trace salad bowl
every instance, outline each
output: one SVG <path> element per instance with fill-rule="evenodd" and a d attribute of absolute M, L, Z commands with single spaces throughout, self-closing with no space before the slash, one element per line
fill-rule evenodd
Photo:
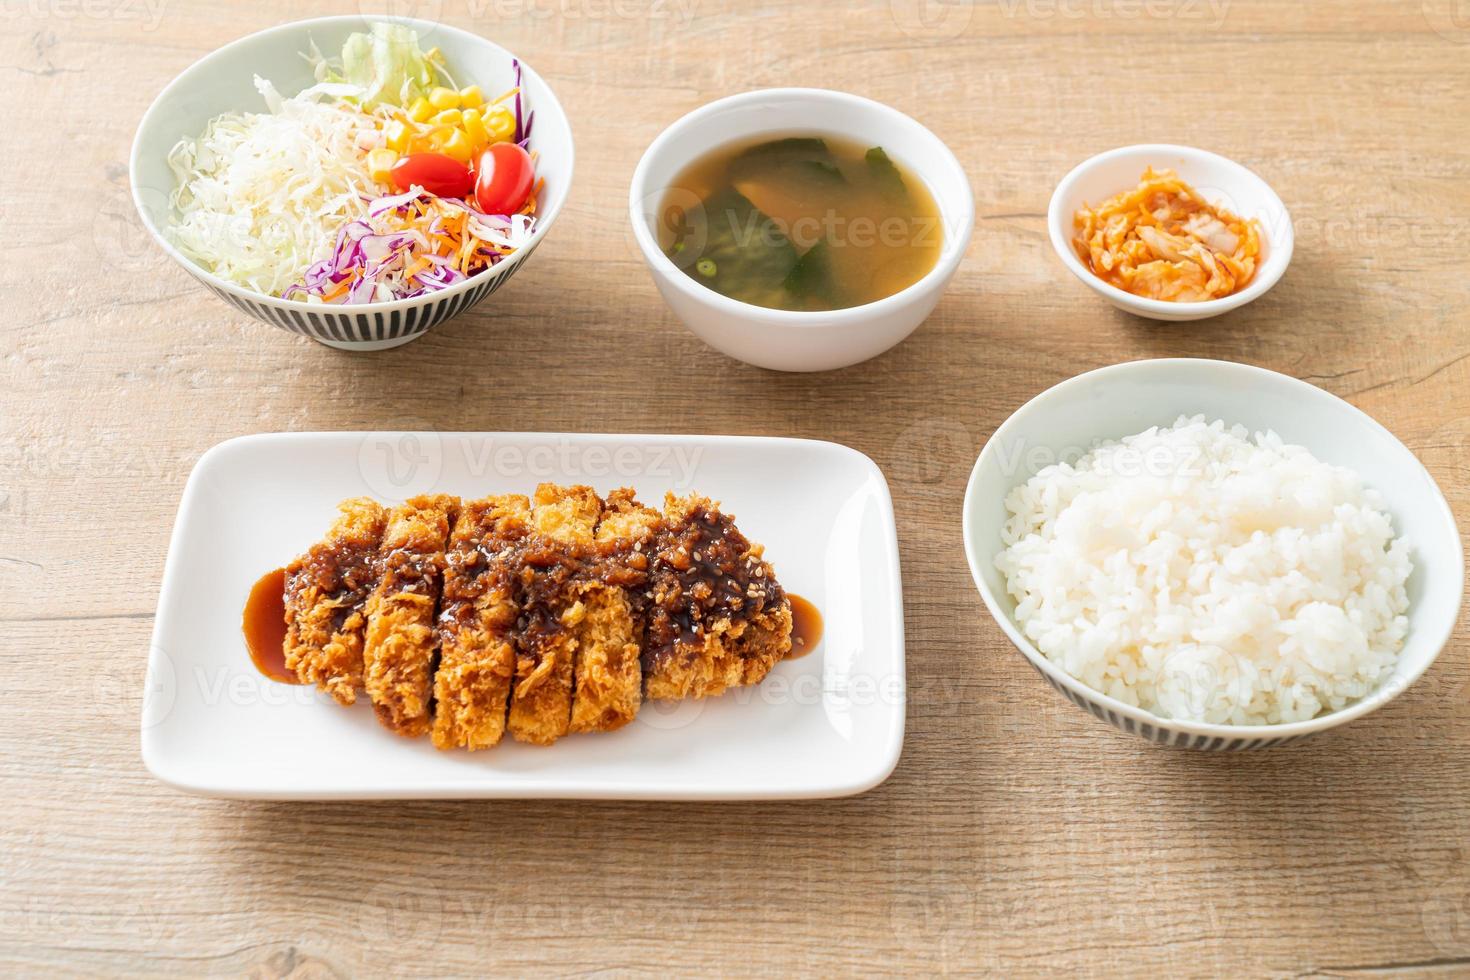
<path fill-rule="evenodd" d="M 410 28 L 439 48 L 459 84 L 477 84 L 486 93 L 508 91 L 519 82 L 526 109 L 535 115 L 528 148 L 536 155 L 536 176 L 543 181 L 534 226 L 524 244 L 505 259 L 451 286 L 405 299 L 355 304 L 312 302 L 267 295 L 225 279 L 200 266 L 171 242 L 165 230 L 177 214 L 169 203 L 176 181 L 167 158 L 179 140 L 201 134 L 211 119 L 225 112 L 263 112 L 266 107 L 254 79 L 269 79 L 284 97 L 293 95 L 318 81 L 304 53 L 315 47 L 324 52 L 339 51 L 350 35 L 368 30 L 369 18 L 341 15 L 288 23 L 253 34 L 220 48 L 187 68 L 160 93 L 141 120 L 130 154 L 131 193 L 143 224 L 164 252 L 225 302 L 265 323 L 339 349 L 373 352 L 414 341 L 434 326 L 485 301 L 526 262 L 547 233 L 568 197 L 575 155 L 569 121 L 551 89 L 539 75 L 505 49 L 477 35 L 442 24 L 405 18 L 371 18 Z"/>

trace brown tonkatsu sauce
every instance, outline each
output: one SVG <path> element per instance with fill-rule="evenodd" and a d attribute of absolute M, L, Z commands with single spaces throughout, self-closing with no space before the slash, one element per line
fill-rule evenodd
<path fill-rule="evenodd" d="M 439 626 L 447 629 L 468 627 L 475 615 L 477 602 L 487 593 L 503 584 L 503 580 L 510 574 L 510 567 L 500 559 L 514 544 L 515 540 L 496 530 L 470 550 L 461 552 L 453 550 L 446 553 L 446 572 L 452 571 L 457 574 L 446 575 L 446 582 L 441 598 L 438 617 Z"/>
<path fill-rule="evenodd" d="M 251 589 L 243 612 L 242 628 L 250 656 L 257 669 L 269 679 L 286 683 L 300 683 L 295 674 L 286 668 L 284 660 L 284 641 L 286 630 L 284 599 L 285 569 L 277 568 L 263 575 Z"/>
<path fill-rule="evenodd" d="M 750 554 L 751 545 L 727 515 L 707 508 L 696 512 L 688 522 L 661 526 L 650 545 L 655 559 L 648 590 L 647 637 L 643 658 L 646 667 L 672 655 L 680 643 L 694 644 L 705 626 L 725 617 L 754 617 L 782 603 L 786 593 L 768 573 L 760 557 Z"/>
<path fill-rule="evenodd" d="M 261 672 L 274 680 L 297 683 L 297 677 L 284 666 L 283 643 L 286 631 L 283 595 L 301 580 L 312 579 L 344 603 L 343 618 L 367 596 L 377 576 L 388 576 L 398 589 L 417 591 L 443 575 L 445 562 L 462 566 L 465 595 L 454 591 L 441 597 L 436 620 L 444 626 L 461 625 L 473 612 L 475 598 L 498 581 L 512 579 L 518 614 L 517 631 L 524 637 L 547 637 L 567 629 L 555 611 L 566 608 L 590 582 L 626 589 L 640 636 L 645 668 L 672 655 L 680 643 L 694 643 L 706 626 L 727 617 L 753 617 L 789 601 L 792 619 L 790 659 L 803 656 L 819 646 L 824 627 L 820 612 L 807 599 L 785 592 L 730 518 L 714 509 L 700 509 L 678 523 L 665 523 L 643 538 L 582 548 L 524 533 L 490 534 L 472 552 L 430 557 L 399 552 L 380 557 L 347 549 L 314 556 L 291 577 L 279 568 L 263 576 L 251 591 L 242 620 L 251 658 Z"/>
<path fill-rule="evenodd" d="M 821 642 L 824 626 L 820 611 L 809 601 L 803 597 L 792 593 L 787 593 L 792 613 L 792 648 L 785 659 L 796 659 L 809 653 Z"/>
<path fill-rule="evenodd" d="M 376 545 L 361 545 L 314 549 L 301 561 L 293 564 L 293 571 L 284 577 L 284 590 L 296 593 L 310 583 L 337 604 L 332 628 L 340 630 L 349 616 L 360 608 L 383 572 Z"/>

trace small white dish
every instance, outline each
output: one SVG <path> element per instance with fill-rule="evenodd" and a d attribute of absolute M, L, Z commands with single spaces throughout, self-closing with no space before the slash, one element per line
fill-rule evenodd
<path fill-rule="evenodd" d="M 175 248 L 162 233 L 170 218 L 170 195 L 176 183 L 166 156 L 180 139 L 201 134 L 209 120 L 227 111 L 265 111 L 264 102 L 252 83 L 255 75 L 272 81 L 283 95 L 292 96 L 315 82 L 311 67 L 301 55 L 314 42 L 323 53 L 339 53 L 349 34 L 368 30 L 374 20 L 388 20 L 417 30 L 424 45 L 441 47 L 460 85 L 479 84 L 485 92 L 499 94 L 514 85 L 513 54 L 484 38 L 447 25 L 409 18 L 370 15 L 326 17 L 284 24 L 244 37 L 213 51 L 183 71 L 158 96 L 140 121 L 131 151 L 130 176 L 133 199 L 143 223 L 161 249 L 225 302 L 265 323 L 343 350 L 374 351 L 397 347 L 418 338 L 434 326 L 484 301 L 527 261 L 548 232 L 567 199 L 573 173 L 573 145 L 570 123 L 548 84 L 522 61 L 521 84 L 527 110 L 536 113 L 529 146 L 538 153 L 537 174 L 545 183 L 531 240 L 510 258 L 452 287 L 416 298 L 355 305 L 311 303 L 264 295 L 213 275 Z"/>
<path fill-rule="evenodd" d="M 1384 427 L 1342 399 L 1302 381 L 1272 371 L 1230 362 L 1200 359 L 1160 359 L 1124 363 L 1085 373 L 1046 390 L 1018 409 L 992 434 L 973 468 L 963 505 L 963 538 L 970 569 L 985 604 L 1011 642 L 1049 683 L 1074 703 L 1120 729 L 1165 744 L 1213 750 L 1254 749 L 1286 744 L 1365 716 L 1406 690 L 1428 669 L 1449 638 L 1459 614 L 1464 584 L 1463 551 L 1455 519 L 1440 489 L 1416 457 Z M 1375 692 L 1346 708 L 1303 722 L 1261 726 L 1232 726 L 1165 719 L 1092 690 L 1049 661 L 1022 633 L 1013 619 L 1015 604 L 993 559 L 1002 549 L 1001 529 L 1008 515 L 1003 501 L 1011 489 L 1057 459 L 1074 458 L 1100 440 L 1115 440 L 1157 425 L 1170 425 L 1181 415 L 1200 414 L 1258 431 L 1273 430 L 1286 442 L 1304 446 L 1320 460 L 1355 470 L 1380 494 L 1398 535 L 1408 541 L 1413 570 L 1407 585 L 1410 628 L 1395 671 Z"/>
<path fill-rule="evenodd" d="M 1279 197 L 1259 175 L 1232 160 L 1201 149 L 1171 144 L 1147 144 L 1128 146 L 1101 153 L 1079 164 L 1056 187 L 1048 207 L 1048 226 L 1051 242 L 1065 266 L 1080 280 L 1120 310 L 1151 319 L 1180 322 L 1211 318 L 1249 303 L 1273 287 L 1288 267 L 1294 248 L 1294 232 L 1289 213 Z M 1098 205 L 1112 196 L 1135 187 L 1149 166 L 1156 170 L 1173 169 L 1208 201 L 1246 219 L 1258 219 L 1262 230 L 1262 257 L 1255 275 L 1243 290 L 1224 298 L 1194 303 L 1180 303 L 1135 296 L 1102 280 L 1081 261 L 1072 244 L 1075 211 L 1086 205 Z"/>
<path fill-rule="evenodd" d="M 710 346 L 755 366 L 784 371 L 823 371 L 852 365 L 879 355 L 908 337 L 933 309 L 964 257 L 974 226 L 974 201 L 968 180 L 953 153 L 933 133 L 903 113 L 875 101 L 845 93 L 817 89 L 785 88 L 754 91 L 724 98 L 694 110 L 668 127 L 646 150 L 633 175 L 629 203 L 634 235 L 659 291 L 679 319 Z M 825 312 L 785 311 L 760 307 L 731 299 L 690 279 L 659 247 L 655 230 L 659 209 L 677 177 L 691 163 L 718 147 L 764 135 L 832 135 L 883 147 L 891 156 L 926 184 L 939 208 L 945 239 L 936 267 L 916 283 L 890 297 L 860 306 Z"/>
<path fill-rule="evenodd" d="M 875 463 L 855 450 L 828 442 L 748 437 L 502 433 L 289 433 L 241 437 L 218 445 L 201 457 L 185 488 L 167 559 L 150 656 L 142 722 L 142 757 L 154 776 L 180 789 L 211 796 L 263 799 L 315 799 L 533 797 L 693 800 L 833 797 L 863 792 L 884 780 L 899 760 L 905 711 L 902 595 L 893 510 L 886 481 Z M 252 583 L 320 538 L 342 498 L 367 494 L 389 502 L 430 490 L 477 497 L 492 492 L 529 492 L 540 481 L 590 484 L 603 491 L 630 484 L 646 502 L 659 503 L 666 490 L 697 490 L 719 500 L 765 552 L 787 589 L 814 602 L 825 619 L 825 635 L 813 652 L 779 665 L 762 684 L 705 700 L 646 704 L 633 723 L 616 732 L 569 736 L 546 748 L 507 741 L 489 751 L 440 753 L 425 739 L 403 739 L 378 725 L 365 699 L 346 709 L 310 688 L 268 681 L 250 662 L 241 634 L 242 608 Z"/>

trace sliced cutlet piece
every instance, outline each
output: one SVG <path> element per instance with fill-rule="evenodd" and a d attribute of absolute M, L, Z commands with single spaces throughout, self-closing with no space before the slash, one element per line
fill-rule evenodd
<path fill-rule="evenodd" d="M 522 544 L 518 594 L 520 605 L 517 669 L 507 728 L 518 741 L 547 745 L 568 732 L 571 716 L 577 635 L 574 628 L 587 611 L 579 593 L 586 563 L 595 553 L 594 533 L 601 510 L 601 500 L 590 487 L 543 484 L 537 487 L 531 514 L 531 533 Z"/>
<path fill-rule="evenodd" d="M 573 627 L 576 636 L 574 697 L 570 728 L 572 732 L 611 731 L 632 721 L 641 704 L 641 617 L 637 615 L 638 601 L 647 587 L 648 546 L 661 520 L 660 513 L 639 503 L 630 488 L 612 491 L 605 503 L 595 536 L 597 552 L 591 575 L 579 591 L 585 613 Z"/>
<path fill-rule="evenodd" d="M 495 746 L 504 733 L 511 686 L 516 672 L 515 634 L 518 609 L 515 597 L 520 543 L 529 531 L 530 503 L 524 495 L 504 495 L 464 503 L 455 522 L 446 554 L 446 567 L 438 624 L 440 656 L 434 679 L 433 742 L 438 749 L 466 748 L 473 750 Z"/>
<path fill-rule="evenodd" d="M 339 504 L 340 514 L 324 538 L 286 567 L 284 598 L 287 627 L 283 653 L 285 665 L 303 683 L 314 684 L 344 706 L 352 704 L 363 681 L 364 606 L 377 581 L 376 561 L 385 523 L 385 509 L 369 498 L 352 498 Z"/>
<path fill-rule="evenodd" d="M 432 675 L 437 641 L 434 625 L 445 563 L 445 548 L 459 503 L 458 498 L 444 494 L 413 497 L 389 512 L 380 550 L 381 577 L 368 602 L 366 639 L 364 650 L 364 684 L 380 723 L 402 736 L 416 737 L 428 732 Z"/>
<path fill-rule="evenodd" d="M 651 699 L 672 699 L 718 695 L 731 686 L 757 683 L 790 651 L 792 622 L 789 600 L 762 555 L 762 548 L 749 542 L 725 513 L 706 497 L 693 494 L 678 499 L 669 493 L 666 498 L 662 525 L 656 534 L 650 576 L 643 663 L 646 696 Z"/>

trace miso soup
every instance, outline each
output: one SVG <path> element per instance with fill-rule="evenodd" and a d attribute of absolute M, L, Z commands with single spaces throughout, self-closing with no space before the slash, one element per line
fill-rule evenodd
<path fill-rule="evenodd" d="M 661 249 L 695 281 L 734 299 L 769 308 L 798 311 L 824 311 L 857 306 L 885 298 L 917 282 L 935 266 L 944 240 L 938 207 L 926 186 L 882 148 L 831 136 L 795 135 L 738 143 L 713 150 L 680 173 L 661 201 L 657 233 Z"/>

